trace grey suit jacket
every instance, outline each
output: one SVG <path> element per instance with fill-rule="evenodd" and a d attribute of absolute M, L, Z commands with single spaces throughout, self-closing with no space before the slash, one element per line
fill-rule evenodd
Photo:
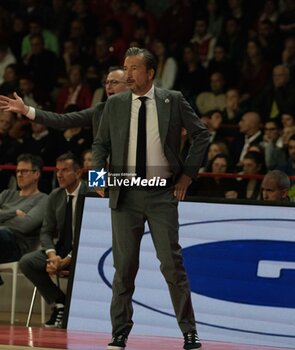
<path fill-rule="evenodd" d="M 56 188 L 50 193 L 48 197 L 48 201 L 43 222 L 40 235 L 40 239 L 43 250 L 55 249 L 55 239 L 59 239 L 60 235 L 65 223 L 65 218 L 67 199 L 66 193 L 65 189 L 61 188 Z M 83 194 L 87 193 L 88 190 L 86 185 L 82 180 L 81 185 L 79 192 L 79 195 Z M 81 200 L 80 196 L 78 196 L 75 212 L 76 213 L 75 218 L 77 221 L 77 214 L 81 208 Z M 77 222 L 76 220 L 75 230 L 75 235 L 77 228 Z"/>
<path fill-rule="evenodd" d="M 42 124 L 52 128 L 60 128 L 81 127 L 90 126 L 93 130 L 93 138 L 96 135 L 101 117 L 105 104 L 105 102 L 100 102 L 95 107 L 86 109 L 81 111 L 74 112 L 62 114 L 47 111 L 36 109 L 36 114 L 34 122 Z"/>
<path fill-rule="evenodd" d="M 158 122 L 160 137 L 165 156 L 168 161 L 175 180 L 182 173 L 195 178 L 202 163 L 209 140 L 209 134 L 207 129 L 200 120 L 180 92 L 155 88 L 155 97 L 158 115 Z M 124 92 L 110 97 L 106 103 L 102 117 L 99 129 L 93 144 L 93 163 L 96 169 L 100 169 L 106 166 L 107 157 L 110 155 L 110 171 L 117 173 L 124 172 L 126 165 L 128 145 L 131 111 L 132 96 L 131 92 Z M 183 164 L 180 157 L 181 131 L 182 126 L 186 129 L 191 137 L 192 143 L 187 156 Z M 110 208 L 116 208 L 120 191 L 110 189 Z"/>

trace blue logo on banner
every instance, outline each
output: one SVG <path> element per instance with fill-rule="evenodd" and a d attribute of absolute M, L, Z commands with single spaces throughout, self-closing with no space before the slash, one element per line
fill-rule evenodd
<path fill-rule="evenodd" d="M 88 186 L 92 188 L 94 187 L 98 187 L 102 188 L 106 187 L 106 177 L 107 171 L 103 170 L 105 169 L 103 168 L 100 170 L 89 170 L 88 173 Z"/>
<path fill-rule="evenodd" d="M 290 308 L 295 308 L 295 242 L 258 240 L 239 240 L 237 241 L 225 241 L 195 245 L 183 249 L 183 255 L 191 286 L 192 291 L 199 294 L 214 298 L 233 302 L 257 305 Z M 268 276 L 259 275 L 259 262 L 263 262 L 279 266 L 279 270 L 277 276 L 272 275 Z M 273 266 L 270 270 L 274 270 Z"/>

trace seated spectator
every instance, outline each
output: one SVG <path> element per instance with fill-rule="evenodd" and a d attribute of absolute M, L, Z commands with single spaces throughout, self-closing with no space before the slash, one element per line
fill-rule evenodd
<path fill-rule="evenodd" d="M 282 129 L 278 121 L 275 118 L 274 120 L 270 119 L 270 120 L 266 121 L 264 125 L 264 130 L 263 141 L 261 144 L 264 150 L 265 158 L 267 169 L 271 170 L 276 168 L 280 162 L 285 161 L 285 152 L 284 152 L 282 139 L 281 137 Z"/>
<path fill-rule="evenodd" d="M 47 208 L 43 210 L 45 214 L 40 236 L 42 249 L 28 254 L 24 255 L 20 261 L 20 268 L 25 275 L 38 289 L 38 290 L 48 304 L 53 304 L 53 311 L 49 320 L 45 323 L 45 327 L 61 327 L 64 311 L 65 300 L 66 296 L 62 290 L 52 281 L 51 276 L 58 275 L 63 271 L 69 269 L 72 261 L 72 251 L 73 239 L 76 233 L 77 227 L 76 219 L 77 217 L 76 213 L 80 211 L 80 205 L 79 194 L 83 194 L 87 191 L 87 187 L 81 180 L 81 168 L 79 162 L 72 153 L 67 153 L 58 157 L 56 161 L 57 179 L 60 187 L 52 191 L 49 196 Z M 54 241 L 57 236 L 57 242 Z"/>
<path fill-rule="evenodd" d="M 262 153 L 255 151 L 249 151 L 244 157 L 242 162 L 243 166 L 241 174 L 246 175 L 258 175 L 266 173 L 266 169 L 265 165 L 264 156 Z M 251 199 L 255 200 L 260 199 L 260 189 L 262 180 L 254 178 L 244 178 L 241 180 L 237 181 L 237 186 L 238 198 L 245 199 Z"/>
<path fill-rule="evenodd" d="M 290 180 L 287 174 L 279 170 L 272 170 L 267 173 L 264 177 L 261 186 L 261 199 L 265 201 L 289 201 L 288 192 L 290 188 Z"/>
<path fill-rule="evenodd" d="M 85 76 L 82 67 L 78 65 L 73 65 L 70 69 L 68 73 L 68 84 L 60 89 L 57 97 L 56 108 L 57 113 L 64 113 L 69 105 L 76 105 L 79 110 L 88 108 L 91 106 L 92 98 L 92 93 L 88 86 L 84 80 Z"/>
<path fill-rule="evenodd" d="M 219 175 L 223 173 L 229 173 L 233 171 L 232 166 L 229 158 L 226 154 L 219 153 L 212 158 L 205 170 L 205 172 L 220 174 L 213 177 L 199 177 L 196 181 L 192 183 L 188 190 L 188 195 L 191 196 L 209 197 L 222 198 L 237 198 L 236 185 L 236 179 L 226 178 Z"/>
<path fill-rule="evenodd" d="M 286 173 L 289 176 L 295 176 L 295 135 L 294 133 L 291 137 L 290 135 L 287 145 L 287 158 L 284 162 L 280 163 L 277 167 L 277 169 L 282 171 Z M 290 189 L 294 191 L 295 187 L 295 182 L 293 179 L 291 183 L 292 188 Z M 294 195 L 293 193 L 292 198 Z"/>
<path fill-rule="evenodd" d="M 227 53 L 225 49 L 222 45 L 219 44 L 215 46 L 214 50 L 214 54 L 212 58 L 209 62 L 207 70 L 209 74 L 210 75 L 216 72 L 220 72 L 223 76 L 227 83 L 227 85 L 231 87 L 236 85 L 238 73 L 236 64 L 233 60 L 229 58 Z"/>
<path fill-rule="evenodd" d="M 260 45 L 257 41 L 253 40 L 249 40 L 247 43 L 245 55 L 241 68 L 240 72 L 239 83 L 239 89 L 242 94 L 242 100 L 244 101 L 255 98 L 261 91 L 265 85 L 269 82 L 272 69 L 272 65 L 263 58 L 262 54 L 262 50 Z"/>
<path fill-rule="evenodd" d="M 30 54 L 32 47 L 31 36 L 34 35 L 41 35 L 43 39 L 44 43 L 44 48 L 51 51 L 52 52 L 57 56 L 59 55 L 59 45 L 58 38 L 52 32 L 47 29 L 43 28 L 42 20 L 40 18 L 36 17 L 31 17 L 29 21 L 29 34 L 26 35 L 23 39 L 22 43 L 21 56 L 24 57 Z"/>
<path fill-rule="evenodd" d="M 228 145 L 225 143 L 221 141 L 213 141 L 210 145 L 207 152 L 205 163 L 206 166 L 201 168 L 200 168 L 199 172 L 203 172 L 206 171 L 206 168 L 208 165 L 216 155 L 221 153 L 224 154 L 230 159 L 229 150 Z"/>
<path fill-rule="evenodd" d="M 220 130 L 223 121 L 222 117 L 222 113 L 218 110 L 209 111 L 201 117 L 202 122 L 206 125 L 210 134 L 210 137 L 209 142 L 211 143 L 215 141 L 222 140 L 223 142 L 224 138 L 221 129 Z"/>
<path fill-rule="evenodd" d="M 282 51 L 282 61 L 281 59 L 282 64 L 288 67 L 290 72 L 290 80 L 294 82 L 295 80 L 295 35 L 290 37 L 289 37 L 285 40 L 284 47 Z"/>
<path fill-rule="evenodd" d="M 76 127 L 70 127 L 65 129 L 62 133 L 58 133 L 56 142 L 58 146 L 59 151 L 63 153 L 70 151 L 74 154 L 81 160 L 82 154 L 85 150 L 90 148 L 93 141 L 92 134 L 91 136 L 91 131 L 92 130 L 78 126 Z M 69 113 L 78 112 L 79 110 L 76 105 L 69 105 L 65 111 L 65 113 Z"/>
<path fill-rule="evenodd" d="M 295 113 L 294 115 L 286 112 L 287 113 L 282 113 L 280 117 L 282 126 L 284 127 L 287 126 L 294 126 L 295 124 Z"/>
<path fill-rule="evenodd" d="M 88 169 L 92 169 L 92 149 L 86 149 L 82 154 L 82 166 L 84 170 L 82 175 L 82 179 L 86 181 L 88 181 Z"/>
<path fill-rule="evenodd" d="M 287 110 L 290 111 L 295 111 L 295 103 L 294 99 L 295 91 L 295 84 L 290 81 L 290 72 L 287 66 L 282 65 L 278 65 L 273 68 L 272 81 L 269 85 L 265 86 L 261 92 L 253 101 L 253 109 L 259 112 L 261 116 L 265 117 L 268 116 L 272 118 L 278 117 L 282 113 Z"/>
<path fill-rule="evenodd" d="M 171 89 L 174 87 L 176 77 L 177 73 L 177 68 L 178 68 L 176 60 L 168 54 L 167 49 L 164 43 L 159 40 L 155 40 L 152 46 L 152 50 L 154 53 L 157 60 L 157 68 L 156 75 L 154 81 L 155 86 L 158 86 L 162 88 Z"/>
<path fill-rule="evenodd" d="M 56 84 L 57 72 L 57 56 L 51 51 L 45 48 L 43 36 L 40 34 L 32 34 L 30 38 L 31 49 L 29 53 L 23 57 L 24 71 L 26 73 L 31 74 L 35 85 L 35 88 L 44 94 L 48 94 L 52 91 Z"/>
<path fill-rule="evenodd" d="M 28 154 L 23 154 L 18 157 L 16 171 L 17 183 L 20 190 L 5 190 L 0 193 L 0 263 L 17 261 L 26 253 L 36 248 L 39 241 L 39 234 L 43 219 L 43 215 L 47 201 L 47 195 L 39 191 L 38 184 L 41 175 L 42 163 L 42 158 Z"/>
<path fill-rule="evenodd" d="M 14 91 L 15 92 L 18 88 L 19 78 L 19 65 L 14 63 L 12 64 L 7 65 L 4 71 L 3 80 L 2 84 L 0 86 L 0 94 L 3 94 L 7 96 L 12 96 Z"/>
<path fill-rule="evenodd" d="M 223 13 L 222 4 L 220 1 L 216 0 L 208 0 L 207 2 L 208 22 L 208 32 L 212 34 L 215 38 L 219 38 L 219 37 L 221 33 L 224 21 L 224 17 Z"/>
<path fill-rule="evenodd" d="M 194 33 L 192 38 L 190 41 L 196 48 L 201 63 L 204 68 L 207 68 L 209 62 L 213 57 L 214 48 L 216 44 L 216 39 L 208 30 L 208 20 L 204 17 L 200 17 L 196 19 Z"/>
<path fill-rule="evenodd" d="M 200 93 L 208 89 L 208 80 L 206 71 L 204 67 L 200 64 L 198 56 L 196 50 L 192 44 L 188 44 L 183 47 L 182 52 L 182 57 L 180 62 L 176 80 L 175 84 L 175 88 L 181 91 L 186 99 L 190 104 L 195 111 L 196 108 L 196 96 Z"/>
<path fill-rule="evenodd" d="M 14 113 L 0 110 L 0 164 L 16 164 L 17 157 L 21 152 L 21 146 L 18 141 L 12 138 L 9 133 L 16 121 Z M 13 172 L 6 170 L 7 171 L 0 170 L 0 192 L 8 188 L 9 180 Z"/>
<path fill-rule="evenodd" d="M 250 146 L 255 145 L 259 145 L 263 140 L 262 131 L 262 124 L 260 116 L 258 113 L 249 111 L 245 113 L 242 117 L 239 123 L 240 134 L 234 140 L 231 146 L 232 157 L 234 162 L 238 167 L 242 165 L 242 161 Z"/>
<path fill-rule="evenodd" d="M 16 59 L 15 57 L 8 46 L 5 44 L 1 42 L 0 43 L 0 84 L 2 84 L 4 80 L 4 75 L 5 69 L 9 64 L 13 64 L 16 63 Z"/>
<path fill-rule="evenodd" d="M 40 156 L 46 166 L 54 166 L 57 157 L 60 153 L 59 147 L 57 140 L 57 136 L 60 133 L 47 128 L 45 125 L 31 122 L 31 131 L 28 137 L 24 139 L 22 146 L 25 151 L 26 152 Z M 53 172 L 47 170 L 42 176 L 40 181 L 39 186 L 42 192 L 49 193 L 51 192 L 53 184 Z"/>
<path fill-rule="evenodd" d="M 198 95 L 196 99 L 196 103 L 197 109 L 200 114 L 204 114 L 211 110 L 217 109 L 222 111 L 225 107 L 225 83 L 224 78 L 222 74 L 218 72 L 211 74 L 210 79 L 210 91 L 203 92 Z"/>

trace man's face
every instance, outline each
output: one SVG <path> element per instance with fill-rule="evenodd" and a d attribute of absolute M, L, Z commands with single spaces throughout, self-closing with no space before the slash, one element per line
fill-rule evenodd
<path fill-rule="evenodd" d="M 3 134 L 3 135 L 7 134 L 12 125 L 12 117 L 10 113 L 11 112 L 0 111 L 0 135 Z"/>
<path fill-rule="evenodd" d="M 20 161 L 17 165 L 16 171 L 16 175 L 18 187 L 22 190 L 28 189 L 33 186 L 37 183 L 40 176 L 40 172 L 34 169 L 33 170 L 32 162 Z"/>
<path fill-rule="evenodd" d="M 288 80 L 288 74 L 285 67 L 281 66 L 274 68 L 272 77 L 273 79 L 273 83 L 276 88 L 280 88 L 285 86 L 287 84 Z"/>
<path fill-rule="evenodd" d="M 75 169 L 74 166 L 73 162 L 71 159 L 67 159 L 69 160 L 57 161 L 56 166 L 56 174 L 58 182 L 60 187 L 68 190 L 69 193 L 73 192 L 76 188 L 79 182 L 79 180 L 81 176 L 81 170 L 79 169 Z"/>
<path fill-rule="evenodd" d="M 288 195 L 288 190 L 286 189 L 279 189 L 274 179 L 265 177 L 263 180 L 261 186 L 261 191 L 263 200 L 272 201 L 280 201 L 286 199 Z"/>
<path fill-rule="evenodd" d="M 142 54 L 139 55 L 126 57 L 124 64 L 124 68 L 125 76 L 127 81 L 127 85 L 134 94 L 140 95 L 144 95 L 151 87 L 153 82 L 154 70 L 150 69 L 148 70 L 145 63 L 144 58 Z"/>
<path fill-rule="evenodd" d="M 115 94 L 122 92 L 127 90 L 126 77 L 125 79 L 124 71 L 120 70 L 117 70 L 110 72 L 107 76 L 105 83 L 105 87 L 106 93 L 108 97 Z"/>
<path fill-rule="evenodd" d="M 280 135 L 279 133 L 279 129 L 278 128 L 274 122 L 267 122 L 265 123 L 264 132 L 264 137 L 266 141 L 271 142 L 276 142 L 278 139 Z"/>
<path fill-rule="evenodd" d="M 222 92 L 223 87 L 224 83 L 223 78 L 219 73 L 214 73 L 216 74 L 212 74 L 211 78 L 210 76 L 210 81 L 211 89 L 213 93 L 217 93 L 217 94 Z"/>

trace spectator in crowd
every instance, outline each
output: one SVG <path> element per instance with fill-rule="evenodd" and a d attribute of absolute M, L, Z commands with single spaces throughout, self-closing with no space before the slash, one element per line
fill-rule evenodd
<path fill-rule="evenodd" d="M 157 71 L 155 79 L 155 86 L 156 86 L 168 89 L 172 89 L 174 86 L 177 73 L 178 66 L 176 60 L 168 54 L 167 49 L 164 43 L 159 40 L 155 40 L 152 46 L 152 50 L 157 60 Z"/>
<path fill-rule="evenodd" d="M 277 24 L 279 28 L 280 32 L 283 37 L 294 36 L 295 34 L 295 1 L 293 0 L 285 0 L 283 1 L 284 7 L 282 12 L 281 12 L 277 21 Z"/>
<path fill-rule="evenodd" d="M 80 50 L 81 53 L 89 55 L 91 52 L 93 39 L 91 35 L 88 36 L 85 29 L 84 22 L 78 18 L 73 18 L 70 23 L 70 25 L 69 32 L 65 39 L 72 39 L 76 41 Z"/>
<path fill-rule="evenodd" d="M 10 37 L 9 43 L 11 50 L 15 57 L 18 63 L 20 63 L 22 58 L 21 54 L 21 50 L 22 42 L 24 38 L 27 34 L 27 28 L 25 19 L 21 16 L 16 14 L 12 16 L 12 24 L 9 37 Z"/>
<path fill-rule="evenodd" d="M 197 109 L 201 115 L 209 112 L 210 111 L 215 109 L 222 110 L 225 108 L 225 82 L 224 78 L 222 74 L 218 72 L 211 74 L 210 79 L 210 91 L 206 91 L 199 94 L 196 99 L 196 103 Z"/>
<path fill-rule="evenodd" d="M 282 64 L 288 67 L 290 72 L 290 79 L 294 84 L 295 80 L 295 35 L 287 38 L 284 43 L 284 47 L 282 51 L 281 60 Z"/>
<path fill-rule="evenodd" d="M 63 153 L 70 151 L 74 154 L 80 159 L 81 159 L 83 153 L 86 149 L 90 148 L 93 141 L 90 129 L 84 128 L 80 126 L 75 127 L 71 127 L 67 128 L 61 133 L 59 133 L 56 142 L 58 145 L 58 149 Z M 70 105 L 65 109 L 65 114 L 74 112 L 78 112 L 81 110 L 75 105 Z"/>
<path fill-rule="evenodd" d="M 195 47 L 191 44 L 186 44 L 182 51 L 182 58 L 180 63 L 178 72 L 175 84 L 175 88 L 181 91 L 188 102 L 189 102 L 193 109 L 196 109 L 196 96 L 200 93 L 208 89 L 208 80 L 206 71 L 204 67 L 200 64 L 198 56 Z"/>
<path fill-rule="evenodd" d="M 105 104 L 104 102 L 96 105 L 95 107 L 80 111 L 64 114 L 55 113 L 33 108 L 26 105 L 20 97 L 16 94 L 14 94 L 15 99 L 11 99 L 5 96 L 0 96 L 0 108 L 9 112 L 13 111 L 21 114 L 38 123 L 42 123 L 49 127 L 56 128 L 85 127 L 92 127 L 93 137 L 95 137 L 97 132 L 100 120 Z M 108 96 L 127 90 L 126 81 L 123 69 L 119 67 L 113 67 L 110 71 L 105 82 L 105 87 L 107 95 Z"/>
<path fill-rule="evenodd" d="M 56 54 L 49 50 L 44 47 L 44 40 L 42 34 L 32 34 L 29 39 L 31 45 L 31 49 L 29 53 L 23 57 L 24 72 L 32 75 L 35 86 L 36 89 L 40 90 L 44 94 L 48 94 L 52 91 L 56 84 L 57 72 L 57 59 Z"/>
<path fill-rule="evenodd" d="M 266 170 L 263 153 L 256 151 L 248 151 L 244 157 L 242 163 L 243 165 L 241 174 L 253 176 L 258 175 L 265 174 Z M 260 199 L 260 189 L 262 180 L 254 177 L 252 178 L 245 178 L 237 181 L 237 186 L 238 198 L 245 199 L 251 199 L 255 200 Z"/>
<path fill-rule="evenodd" d="M 224 30 L 219 39 L 218 44 L 222 45 L 225 49 L 229 56 L 229 58 L 235 62 L 238 67 L 242 61 L 244 50 L 245 44 L 245 40 L 243 35 L 242 35 L 240 22 L 237 18 L 233 17 L 228 17 L 225 22 Z"/>
<path fill-rule="evenodd" d="M 60 86 L 64 85 L 67 81 L 68 73 L 73 65 L 79 65 L 83 67 L 88 67 L 90 63 L 90 59 L 87 54 L 81 53 L 79 49 L 78 42 L 74 39 L 68 38 L 63 43 L 63 47 L 61 57 L 59 58 L 58 69 L 58 83 Z"/>
<path fill-rule="evenodd" d="M 83 27 L 85 31 L 85 35 L 88 37 L 94 37 L 98 34 L 99 28 L 98 21 L 97 17 L 93 14 L 89 7 L 89 1 L 83 0 L 73 0 L 71 6 L 70 21 L 76 19 L 78 19 L 83 26 Z"/>
<path fill-rule="evenodd" d="M 281 61 L 282 44 L 276 28 L 275 24 L 268 20 L 259 21 L 257 30 L 256 39 L 260 44 L 263 56 L 266 61 L 272 63 L 273 66 L 278 65 Z"/>
<path fill-rule="evenodd" d="M 295 134 L 291 135 L 288 141 L 288 151 L 287 160 L 278 165 L 277 169 L 282 171 L 286 173 L 289 176 L 295 176 Z M 292 187 L 295 182 L 293 180 L 292 182 Z"/>
<path fill-rule="evenodd" d="M 28 137 L 24 138 L 22 146 L 25 152 L 40 156 L 46 166 L 54 166 L 57 157 L 60 153 L 59 146 L 57 141 L 58 135 L 50 129 L 49 129 L 44 125 L 31 122 L 31 132 Z M 53 173 L 49 171 L 45 171 L 42 176 L 39 183 L 39 187 L 42 192 L 49 193 L 51 192 L 53 184 Z"/>
<path fill-rule="evenodd" d="M 264 0 L 263 6 L 258 18 L 259 23 L 263 22 L 264 21 L 269 21 L 274 24 L 277 22 L 279 14 L 279 10 L 278 1 L 276 0 Z"/>
<path fill-rule="evenodd" d="M 294 115 L 286 112 L 287 113 L 282 113 L 280 117 L 280 121 L 283 127 L 290 126 L 294 126 L 295 124 L 295 113 Z"/>
<path fill-rule="evenodd" d="M 208 23 L 208 32 L 212 34 L 211 35 L 217 39 L 218 39 L 221 33 L 223 27 L 224 19 L 224 13 L 223 15 L 222 9 L 221 2 L 217 0 L 208 0 L 207 3 Z"/>
<path fill-rule="evenodd" d="M 242 116 L 245 112 L 246 108 L 244 103 L 242 103 L 240 93 L 238 89 L 234 88 L 231 88 L 226 91 L 225 96 L 225 107 L 223 111 L 223 120 L 225 124 L 230 124 L 234 126 L 237 126 Z"/>
<path fill-rule="evenodd" d="M 293 97 L 295 94 L 295 85 L 290 80 L 290 73 L 289 68 L 283 65 L 278 65 L 273 68 L 272 79 L 272 83 L 264 87 L 260 94 L 253 100 L 253 108 L 260 113 L 260 115 L 264 117 L 268 116 L 272 118 L 278 117 L 280 114 L 286 110 L 291 111 L 295 111 L 295 101 Z"/>
<path fill-rule="evenodd" d="M 256 97 L 261 91 L 265 85 L 269 82 L 269 78 L 271 74 L 272 69 L 272 65 L 263 58 L 261 48 L 259 44 L 256 40 L 248 40 L 246 48 L 245 55 L 240 72 L 239 83 L 239 89 L 243 95 L 242 99 L 245 100 Z"/>
<path fill-rule="evenodd" d="M 159 33 L 161 39 L 168 44 L 168 49 L 174 57 L 176 56 L 183 44 L 189 41 L 193 31 L 193 15 L 192 17 L 193 9 L 191 3 L 186 1 L 178 0 L 173 0 L 169 2 L 169 6 L 164 12 L 160 18 L 159 22 L 161 26 Z"/>
<path fill-rule="evenodd" d="M 68 83 L 63 87 L 59 91 L 57 96 L 56 109 L 57 113 L 64 113 L 70 105 L 76 105 L 79 110 L 88 108 L 91 106 L 92 96 L 92 92 L 88 86 L 85 82 L 85 78 L 84 71 L 82 67 L 78 65 L 74 65 L 69 69 L 68 76 Z"/>
<path fill-rule="evenodd" d="M 262 181 L 261 188 L 261 199 L 265 201 L 276 201 L 285 202 L 290 200 L 288 196 L 288 192 L 290 188 L 290 180 L 287 174 L 279 170 L 272 170 L 267 173 L 264 177 Z"/>
<path fill-rule="evenodd" d="M 78 228 L 77 221 L 77 214 L 81 208 L 81 203 L 78 195 L 87 193 L 87 187 L 85 183 L 81 182 L 81 168 L 79 162 L 72 153 L 66 153 L 58 157 L 56 161 L 56 171 L 59 188 L 54 189 L 48 197 L 48 202 L 47 207 L 42 211 L 45 213 L 40 235 L 41 249 L 27 254 L 23 256 L 19 263 L 20 269 L 24 274 L 38 289 L 38 290 L 48 304 L 53 304 L 53 311 L 49 320 L 45 323 L 45 327 L 50 327 L 61 328 L 64 312 L 66 294 L 52 281 L 51 276 L 56 275 L 58 276 L 62 271 L 69 270 L 72 259 L 72 253 L 73 241 Z M 57 238 L 56 244 L 54 239 Z"/>
<path fill-rule="evenodd" d="M 262 124 L 260 116 L 258 113 L 250 111 L 245 113 L 242 117 L 239 123 L 240 134 L 237 137 L 233 142 L 231 148 L 232 156 L 233 160 L 238 167 L 241 166 L 245 155 L 248 151 L 249 147 L 253 145 L 259 145 L 263 141 L 262 128 Z"/>
<path fill-rule="evenodd" d="M 0 86 L 0 94 L 3 94 L 8 96 L 12 96 L 13 92 L 17 90 L 19 81 L 19 69 L 20 71 L 18 64 L 14 63 L 6 66 L 3 77 L 3 82 Z"/>
<path fill-rule="evenodd" d="M 238 70 L 235 62 L 229 58 L 225 49 L 222 45 L 218 44 L 217 44 L 214 49 L 214 53 L 213 57 L 209 62 L 207 69 L 207 72 L 211 75 L 216 72 L 220 72 L 223 76 L 224 77 L 226 82 L 227 82 L 227 86 L 232 87 L 236 85 L 238 73 Z"/>
<path fill-rule="evenodd" d="M 214 48 L 216 44 L 216 39 L 208 30 L 208 23 L 206 17 L 200 17 L 195 20 L 195 28 L 193 36 L 190 41 L 196 48 L 200 62 L 204 68 L 207 68 L 209 61 L 213 58 Z"/>
<path fill-rule="evenodd" d="M 236 186 L 237 187 L 235 179 L 231 178 L 226 178 L 219 174 L 228 173 L 232 173 L 233 169 L 228 155 L 222 153 L 218 153 L 210 160 L 204 172 L 216 174 L 216 176 L 208 177 L 200 177 L 190 185 L 188 192 L 189 196 L 209 197 L 222 198 L 237 198 Z"/>
<path fill-rule="evenodd" d="M 285 153 L 283 148 L 283 144 L 281 134 L 282 129 L 279 122 L 275 119 L 271 119 L 266 121 L 264 125 L 264 130 L 263 141 L 261 144 L 264 150 L 266 166 L 269 170 L 275 169 L 279 164 L 285 160 Z"/>
<path fill-rule="evenodd" d="M 31 39 L 32 35 L 41 35 L 43 39 L 44 44 L 44 48 L 52 52 L 56 55 L 56 58 L 59 54 L 59 44 L 58 39 L 52 32 L 47 29 L 43 28 L 42 20 L 39 18 L 35 17 L 31 17 L 29 21 L 29 34 L 26 35 L 23 39 L 22 43 L 21 56 L 24 57 L 29 55 L 32 51 L 32 44 Z"/>
<path fill-rule="evenodd" d="M 4 75 L 5 69 L 9 64 L 13 64 L 16 63 L 16 59 L 7 44 L 3 43 L 0 42 L 0 84 L 2 84 L 4 80 Z"/>
<path fill-rule="evenodd" d="M 14 90 L 14 91 L 18 90 L 20 93 L 25 104 L 30 105 L 31 105 L 32 107 L 44 109 L 42 108 L 52 109 L 52 103 L 50 97 L 47 93 L 46 95 L 42 90 L 36 89 L 32 76 L 29 74 L 22 74 L 19 79 L 19 85 L 18 89 Z"/>
<path fill-rule="evenodd" d="M 15 122 L 15 116 L 12 112 L 8 111 L 4 111 L 0 110 L 0 164 L 16 164 L 17 157 L 21 152 L 21 147 L 19 143 L 9 135 L 9 132 Z M 9 180 L 13 172 L 6 170 L 7 171 L 0 170 L 0 192 L 8 188 Z"/>
<path fill-rule="evenodd" d="M 108 45 L 108 49 L 109 51 L 119 64 L 122 64 L 124 58 L 124 54 L 127 46 L 126 42 L 123 36 L 122 35 L 122 30 L 121 25 L 118 21 L 114 20 L 109 20 L 104 23 L 102 30 L 102 35 L 107 41 Z"/>
<path fill-rule="evenodd" d="M 91 64 L 87 67 L 86 74 L 87 82 L 93 87 L 95 84 L 96 88 L 100 86 L 105 74 L 107 74 L 109 67 L 117 66 L 119 62 L 117 60 L 111 53 L 109 50 L 107 40 L 102 36 L 98 36 L 95 40 L 94 56 L 90 63 Z"/>
<path fill-rule="evenodd" d="M 224 139 L 221 129 L 221 126 L 223 121 L 222 117 L 222 113 L 218 110 L 213 110 L 201 116 L 201 118 L 202 122 L 206 125 L 209 132 L 210 136 L 209 142 L 211 143 L 215 141 L 223 141 Z"/>
<path fill-rule="evenodd" d="M 36 248 L 39 241 L 39 234 L 43 219 L 43 215 L 47 201 L 47 195 L 39 191 L 38 184 L 40 178 L 43 163 L 41 158 L 28 154 L 21 154 L 18 158 L 16 171 L 17 183 L 20 190 L 12 190 L 6 189 L 0 193 L 0 263 L 18 261 L 22 255 Z M 0 285 L 2 280 L 0 276 Z"/>

